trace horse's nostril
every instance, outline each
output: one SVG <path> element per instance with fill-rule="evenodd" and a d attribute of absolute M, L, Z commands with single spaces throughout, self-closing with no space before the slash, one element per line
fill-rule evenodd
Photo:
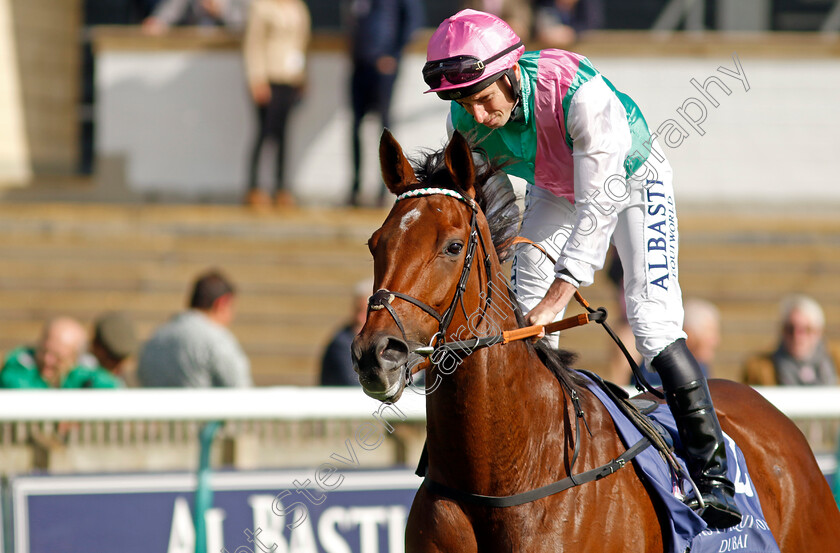
<path fill-rule="evenodd" d="M 376 354 L 383 368 L 390 368 L 396 366 L 402 365 L 407 357 L 409 352 L 408 345 L 401 339 L 390 336 L 384 337 L 377 342 Z"/>

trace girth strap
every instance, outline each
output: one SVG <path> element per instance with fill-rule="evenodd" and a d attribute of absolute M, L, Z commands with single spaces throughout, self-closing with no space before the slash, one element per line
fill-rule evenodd
<path fill-rule="evenodd" d="M 576 486 L 601 479 L 612 474 L 623 467 L 652 443 L 645 436 L 619 456 L 604 465 L 533 490 L 508 496 L 490 496 L 470 493 L 455 489 L 431 480 L 427 475 L 422 482 L 431 492 L 453 500 L 467 502 L 486 507 L 495 507 L 500 508 L 516 506 L 535 501 L 561 492 Z"/>

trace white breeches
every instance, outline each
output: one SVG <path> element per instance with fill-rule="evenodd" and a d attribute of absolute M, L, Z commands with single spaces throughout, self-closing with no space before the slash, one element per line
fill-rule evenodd
<path fill-rule="evenodd" d="M 612 239 L 620 258 L 624 273 L 624 291 L 628 321 L 636 338 L 636 347 L 648 362 L 667 346 L 685 335 L 682 328 L 684 314 L 678 276 L 678 228 L 671 169 L 666 159 L 660 163 L 651 155 L 648 172 L 643 167 L 627 181 L 630 192 L 619 213 Z M 530 185 L 526 196 L 521 235 L 541 245 L 556 259 L 561 258 L 564 246 L 576 222 L 576 208 L 567 200 Z M 512 274 L 513 285 L 522 310 L 526 313 L 542 299 L 555 277 L 555 265 L 533 246 L 520 245 L 515 255 Z M 600 251 L 600 264 L 595 270 L 602 268 L 606 254 Z"/>

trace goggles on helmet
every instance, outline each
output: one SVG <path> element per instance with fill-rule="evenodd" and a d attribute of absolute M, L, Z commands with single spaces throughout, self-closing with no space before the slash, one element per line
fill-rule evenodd
<path fill-rule="evenodd" d="M 432 88 L 439 88 L 444 77 L 450 84 L 464 84 L 478 79 L 484 72 L 486 65 L 523 46 L 523 42 L 519 41 L 514 45 L 484 60 L 479 59 L 473 56 L 461 55 L 428 62 L 423 66 L 423 79 Z"/>

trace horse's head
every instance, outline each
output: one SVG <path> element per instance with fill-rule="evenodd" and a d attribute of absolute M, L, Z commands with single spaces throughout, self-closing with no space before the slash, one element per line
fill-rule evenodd
<path fill-rule="evenodd" d="M 374 295 L 370 298 L 367 322 L 352 344 L 352 355 L 360 382 L 368 395 L 383 401 L 396 401 L 403 392 L 408 371 L 421 365 L 426 359 L 416 350 L 444 340 L 450 325 L 456 329 L 473 308 L 481 304 L 479 280 L 487 284 L 490 262 L 498 263 L 491 243 L 489 250 L 483 245 L 490 239 L 486 221 L 477 204 L 476 171 L 469 142 L 457 132 L 443 152 L 439 168 L 431 174 L 422 174 L 425 182 L 419 182 L 414 169 L 391 134 L 386 129 L 380 141 L 380 159 L 383 178 L 389 190 L 397 196 L 397 201 L 383 224 L 369 239 L 369 248 L 374 258 Z"/>

